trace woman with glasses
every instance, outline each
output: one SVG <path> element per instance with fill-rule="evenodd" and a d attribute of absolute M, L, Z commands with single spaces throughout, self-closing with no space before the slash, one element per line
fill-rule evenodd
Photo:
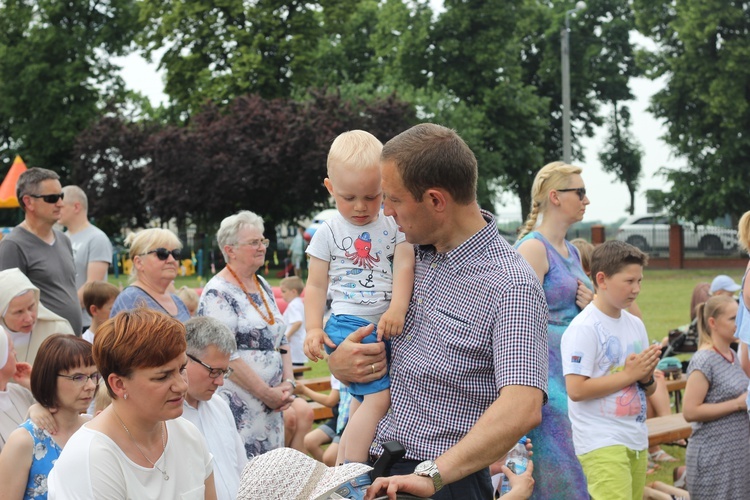
<path fill-rule="evenodd" d="M 91 345 L 83 339 L 70 335 L 55 334 L 45 339 L 38 351 L 30 379 L 32 394 L 39 404 L 49 410 L 54 409 L 53 417 L 57 431 L 54 436 L 36 426 L 30 419 L 21 424 L 10 436 L 0 455 L 0 482 L 7 498 L 47 499 L 47 480 L 50 472 L 70 438 L 91 417 L 84 415 L 95 394 L 100 375 L 92 357 Z"/>
<path fill-rule="evenodd" d="M 145 308 L 123 311 L 100 326 L 94 339 L 93 358 L 101 374 L 112 403 L 71 438 L 49 477 L 50 499 L 68 499 L 215 499 L 213 460 L 203 437 L 194 425 L 181 418 L 187 388 L 186 369 L 186 329 L 182 323 L 163 313 Z"/>
<path fill-rule="evenodd" d="M 129 255 L 132 262 L 131 283 L 117 298 L 111 310 L 110 317 L 114 317 L 120 311 L 143 307 L 153 309 L 167 314 L 184 323 L 191 317 L 186 306 L 178 296 L 170 291 L 170 287 L 179 272 L 182 243 L 172 231 L 160 228 L 149 228 L 136 233 L 130 233 L 124 243 L 129 246 Z"/>
<path fill-rule="evenodd" d="M 264 265 L 268 240 L 263 237 L 264 228 L 262 219 L 251 211 L 242 211 L 223 220 L 217 235 L 218 244 L 224 256 L 226 267 L 212 278 L 204 287 L 197 315 L 216 318 L 228 326 L 235 336 L 238 351 L 232 355 L 230 362 L 233 373 L 218 393 L 227 400 L 234 416 L 237 428 L 243 440 L 248 458 L 284 446 L 284 420 L 281 412 L 288 409 L 293 402 L 294 382 L 290 355 L 283 322 L 270 285 L 256 273 Z"/>
<path fill-rule="evenodd" d="M 532 188 L 530 214 L 519 232 L 519 239 L 515 245 L 519 252 L 532 267 L 543 286 L 549 307 L 548 343 L 549 355 L 548 403 L 543 407 L 542 424 L 528 434 L 534 445 L 534 460 L 535 498 L 544 499 L 571 498 L 588 498 L 586 479 L 573 449 L 572 430 L 568 415 L 568 402 L 563 373 L 560 347 L 562 334 L 575 316 L 593 299 L 593 285 L 583 269 L 577 249 L 566 238 L 567 230 L 582 219 L 589 201 L 581 174 L 582 169 L 562 162 L 554 162 L 545 166 L 537 173 Z"/>
<path fill-rule="evenodd" d="M 15 349 L 18 361 L 33 364 L 39 347 L 46 338 L 55 333 L 74 334 L 73 330 L 68 321 L 43 306 L 40 301 L 40 290 L 17 268 L 12 268 L 0 272 L 0 322 L 12 339 Z"/>

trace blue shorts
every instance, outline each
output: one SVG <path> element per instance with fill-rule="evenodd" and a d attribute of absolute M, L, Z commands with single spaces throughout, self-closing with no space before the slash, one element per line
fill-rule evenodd
<path fill-rule="evenodd" d="M 361 327 L 371 324 L 370 322 L 359 317 L 351 315 L 331 315 L 325 326 L 324 330 L 329 337 L 337 346 L 347 338 L 352 332 Z M 349 387 L 349 391 L 358 401 L 362 402 L 365 395 L 380 392 L 390 387 L 390 379 L 388 373 L 380 379 L 367 383 L 351 383 Z M 377 325 L 373 332 L 362 340 L 362 344 L 377 343 Z M 387 361 L 389 361 L 390 357 L 390 341 L 385 341 Z M 326 351 L 330 354 L 333 350 L 326 346 Z"/>

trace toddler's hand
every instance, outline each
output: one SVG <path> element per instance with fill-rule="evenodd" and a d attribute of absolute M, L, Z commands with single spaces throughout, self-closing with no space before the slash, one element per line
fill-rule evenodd
<path fill-rule="evenodd" d="M 381 317 L 377 327 L 377 335 L 378 341 L 382 340 L 383 338 L 388 339 L 401 334 L 403 330 L 405 315 L 395 311 L 391 306 Z"/>
<path fill-rule="evenodd" d="M 307 331 L 304 346 L 304 353 L 309 359 L 315 362 L 324 359 L 324 351 L 321 347 L 324 343 L 333 349 L 336 346 L 321 328 L 316 328 L 309 331 Z"/>

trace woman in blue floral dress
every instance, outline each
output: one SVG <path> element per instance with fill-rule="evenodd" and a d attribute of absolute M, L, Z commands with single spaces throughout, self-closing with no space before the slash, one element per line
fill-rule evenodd
<path fill-rule="evenodd" d="M 548 346 L 549 351 L 548 402 L 544 407 L 541 425 L 528 434 L 534 446 L 534 473 L 535 485 L 533 498 L 546 499 L 588 499 L 586 480 L 573 448 L 572 432 L 568 414 L 568 401 L 562 369 L 560 345 L 562 335 L 572 320 L 593 298 L 593 288 L 589 278 L 582 269 L 579 255 L 575 247 L 565 239 L 569 227 L 582 219 L 589 202 L 581 175 L 581 169 L 561 162 L 547 164 L 538 172 L 532 188 L 532 206 L 527 221 L 521 229 L 516 247 L 531 266 L 542 283 L 549 307 Z"/>
<path fill-rule="evenodd" d="M 54 436 L 39 428 L 29 419 L 11 434 L 0 456 L 0 484 L 9 498 L 47 499 L 47 478 L 68 439 L 90 418 L 85 413 L 94 397 L 100 376 L 94 363 L 91 344 L 80 338 L 70 335 L 54 334 L 43 341 L 36 356 L 31 376 L 31 391 L 38 403 L 46 409 L 56 408 L 52 415 L 57 431 Z"/>
<path fill-rule="evenodd" d="M 268 240 L 264 239 L 262 218 L 251 212 L 243 211 L 224 219 L 217 234 L 218 243 L 224 255 L 226 267 L 210 280 L 202 292 L 198 315 L 214 317 L 227 325 L 235 334 L 238 350 L 229 361 L 234 371 L 219 393 L 228 402 L 249 458 L 284 446 L 284 420 L 281 412 L 289 409 L 294 397 L 293 373 L 284 324 L 270 285 L 255 273 L 264 265 Z"/>

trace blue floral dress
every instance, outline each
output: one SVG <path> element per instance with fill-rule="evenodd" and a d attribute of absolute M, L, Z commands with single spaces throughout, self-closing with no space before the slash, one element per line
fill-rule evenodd
<path fill-rule="evenodd" d="M 47 478 L 55 463 L 59 457 L 62 450 L 47 432 L 37 427 L 29 420 L 19 425 L 30 433 L 34 444 L 32 462 L 29 472 L 27 486 L 24 495 L 24 500 L 30 500 L 47 499 Z"/>
<path fill-rule="evenodd" d="M 228 326 L 235 335 L 238 350 L 231 359 L 241 359 L 272 388 L 282 382 L 282 359 L 278 349 L 287 342 L 285 335 L 286 328 L 270 287 L 266 281 L 259 277 L 265 297 L 275 319 L 274 326 L 266 323 L 248 301 L 249 297 L 236 285 L 217 275 L 208 282 L 202 293 L 197 315 L 216 318 Z M 282 413 L 273 411 L 262 402 L 230 380 L 226 380 L 218 392 L 228 403 L 233 414 L 238 431 L 244 443 L 248 459 L 284 445 L 284 425 Z M 263 312 L 265 307 L 260 294 L 254 293 L 250 297 Z"/>
<path fill-rule="evenodd" d="M 589 499 L 586 480 L 573 448 L 572 430 L 568 414 L 568 401 L 561 359 L 561 338 L 570 323 L 582 310 L 575 304 L 579 280 L 593 291 L 591 282 L 582 269 L 577 249 L 565 240 L 569 256 L 565 259 L 539 232 L 533 231 L 516 243 L 516 248 L 529 239 L 537 239 L 545 245 L 549 267 L 543 282 L 543 287 L 548 304 L 550 316 L 548 328 L 549 370 L 548 379 L 548 402 L 542 409 L 542 423 L 528 434 L 533 444 L 533 453 L 535 486 L 532 499 Z"/>

